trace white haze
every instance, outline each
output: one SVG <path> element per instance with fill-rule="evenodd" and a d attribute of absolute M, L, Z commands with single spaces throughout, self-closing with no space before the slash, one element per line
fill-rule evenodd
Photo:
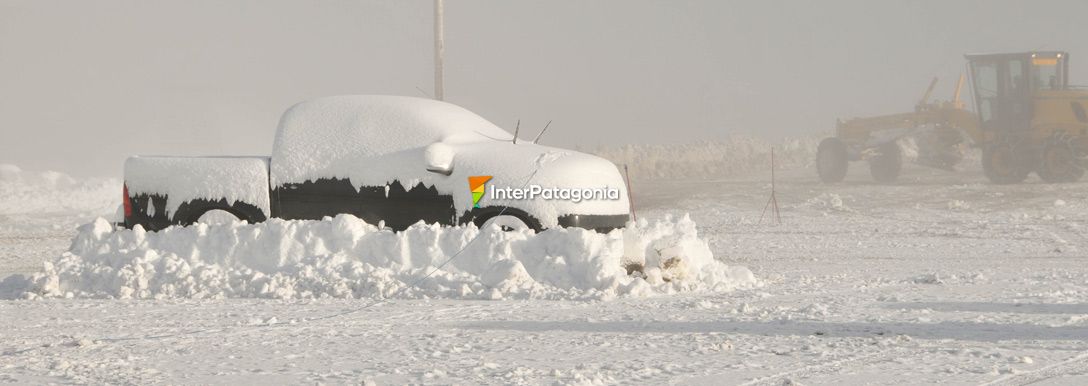
<path fill-rule="evenodd" d="M 959 1 L 951 2 L 795 1 L 701 1 L 493 2 L 456 0 L 446 4 L 446 97 L 509 129 L 521 118 L 524 137 L 533 135 L 549 120 L 555 121 L 543 141 L 549 144 L 574 147 L 634 143 L 686 143 L 744 133 L 768 137 L 817 135 L 832 129 L 835 118 L 910 110 L 932 76 L 944 78 L 935 96 L 947 99 L 967 52 L 1061 49 L 1071 51 L 1074 83 L 1088 72 L 1088 44 L 1083 39 L 1088 1 Z M 276 120 L 285 108 L 298 101 L 333 94 L 398 94 L 419 96 L 432 91 L 432 1 L 331 1 L 319 2 L 257 1 L 1 1 L 0 17 L 0 163 L 15 163 L 29 170 L 56 169 L 79 175 L 119 176 L 124 157 L 131 154 L 269 154 Z"/>

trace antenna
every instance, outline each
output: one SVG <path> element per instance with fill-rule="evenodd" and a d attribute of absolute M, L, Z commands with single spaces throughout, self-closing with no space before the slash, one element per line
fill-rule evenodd
<path fill-rule="evenodd" d="M 553 121 L 549 120 L 544 127 L 540 133 L 536 136 L 532 142 L 532 143 L 536 144 L 549 127 L 551 122 Z"/>
<path fill-rule="evenodd" d="M 513 139 L 513 144 L 516 144 L 517 142 L 520 126 L 520 120 L 521 119 L 517 120 L 515 131 Z"/>
<path fill-rule="evenodd" d="M 421 88 L 417 86 L 415 88 L 423 95 L 429 98 L 434 99 L 435 99 L 434 97 Z"/>
<path fill-rule="evenodd" d="M 434 46 L 435 82 L 435 99 L 440 100 L 444 100 L 443 70 L 444 41 L 443 34 L 444 25 L 443 18 L 443 0 L 434 0 Z"/>

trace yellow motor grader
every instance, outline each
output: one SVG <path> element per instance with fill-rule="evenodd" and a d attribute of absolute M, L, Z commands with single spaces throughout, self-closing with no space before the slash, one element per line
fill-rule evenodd
<path fill-rule="evenodd" d="M 1088 90 L 1075 89 L 1068 84 L 1068 54 L 1064 52 L 1012 53 L 966 55 L 974 112 L 966 110 L 959 97 L 964 78 L 959 78 L 952 101 L 928 102 L 936 82 L 935 78 L 913 112 L 881 116 L 838 120 L 835 137 L 823 139 L 818 147 L 816 165 L 820 179 L 827 184 L 844 180 L 850 161 L 868 161 L 873 180 L 886 183 L 894 181 L 900 173 L 903 157 L 902 144 L 912 142 L 917 148 L 917 162 L 923 165 L 952 170 L 963 158 L 967 146 L 982 148 L 982 168 L 988 180 L 998 184 L 1022 183 L 1033 170 L 1042 180 L 1053 183 L 1074 182 L 1083 176 L 1088 159 Z"/>

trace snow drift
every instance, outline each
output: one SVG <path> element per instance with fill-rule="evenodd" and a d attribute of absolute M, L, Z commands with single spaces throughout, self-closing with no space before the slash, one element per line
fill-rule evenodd
<path fill-rule="evenodd" d="M 25 171 L 15 165 L 0 163 L 0 215 L 20 215 L 31 214 L 35 215 L 65 213 L 92 213 L 96 215 L 112 213 L 119 207 L 121 195 L 121 182 L 116 179 L 95 178 L 83 179 L 76 179 L 66 174 L 53 171 Z"/>
<path fill-rule="evenodd" d="M 116 230 L 103 218 L 81 227 L 69 250 L 32 276 L 13 275 L 0 283 L 0 297 L 219 298 L 255 297 L 276 298 L 438 297 L 479 299 L 522 298 L 563 299 L 607 299 L 619 296 L 642 296 L 688 291 L 725 291 L 757 284 L 752 272 L 742 267 L 730 267 L 714 259 L 706 242 L 697 236 L 695 224 L 687 217 L 649 222 L 644 219 L 628 228 L 605 235 L 581 229 L 553 229 L 539 234 L 482 229 L 418 224 L 401 233 L 382 230 L 348 214 L 321 221 L 272 220 L 260 224 L 196 225 L 188 227 L 172 227 L 157 233 L 135 230 Z M 630 276 L 624 267 L 633 264 L 646 267 Z M 463 248 L 463 253 L 442 267 L 443 263 Z"/>
<path fill-rule="evenodd" d="M 775 161 L 778 168 L 798 168 L 809 167 L 814 160 L 818 139 L 813 137 L 786 139 L 776 143 L 749 136 L 732 136 L 725 140 L 682 144 L 661 144 L 604 146 L 581 150 L 601 157 L 621 165 L 628 165 L 632 178 L 661 179 L 695 178 L 699 179 L 729 177 L 755 172 L 765 172 L 769 169 L 771 147 L 775 147 Z"/>

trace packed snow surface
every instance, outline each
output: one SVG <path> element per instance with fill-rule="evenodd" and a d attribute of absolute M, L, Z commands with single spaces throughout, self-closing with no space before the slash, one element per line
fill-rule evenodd
<path fill-rule="evenodd" d="M 699 291 L 720 292 L 758 284 L 747 268 L 728 266 L 715 259 L 688 217 L 640 223 L 606 235 L 582 229 L 553 229 L 536 235 L 532 231 L 502 232 L 497 227 L 481 230 L 473 226 L 448 228 L 420 224 L 402 232 L 382 230 L 348 214 L 323 221 L 271 221 L 254 225 L 239 223 L 229 225 L 174 227 L 155 233 L 136 230 L 116 230 L 102 218 L 81 228 L 69 250 L 30 278 L 10 277 L 0 288 L 9 297 L 224 298 L 245 297 L 290 298 L 431 297 L 482 299 L 516 298 L 595 299 Z M 644 267 L 631 276 L 625 267 L 631 263 Z"/>
<path fill-rule="evenodd" d="M 131 196 L 142 194 L 158 194 L 167 196 L 166 210 L 171 217 L 181 204 L 196 199 L 206 199 L 214 201 L 225 198 L 228 203 L 242 202 L 256 206 L 267 216 L 271 214 L 270 207 L 268 167 L 268 158 L 262 157 L 129 157 L 125 164 L 125 183 Z"/>
<path fill-rule="evenodd" d="M 707 179 L 697 169 L 676 171 L 693 177 L 661 181 L 631 170 L 638 218 L 679 219 L 688 212 L 716 260 L 750 268 L 761 285 L 727 292 L 693 291 L 664 296 L 618 296 L 615 300 L 533 299 L 524 291 L 496 301 L 467 298 L 422 298 L 435 293 L 439 280 L 423 280 L 422 289 L 391 300 L 355 299 L 176 298 L 119 300 L 82 297 L 0 301 L 0 383 L 23 384 L 497 384 L 674 384 L 678 385 L 977 384 L 1084 385 L 1088 377 L 1088 183 L 1046 184 L 1033 177 L 1021 185 L 990 185 L 976 162 L 965 161 L 965 172 L 953 173 L 907 165 L 896 184 L 874 184 L 864 163 L 853 163 L 844 184 L 820 184 L 811 165 L 798 162 L 780 168 L 776 187 L 783 223 L 759 221 L 771 190 L 766 170 Z M 21 182 L 0 198 L 9 207 L 57 207 L 41 213 L 0 213 L 0 272 L 41 272 L 43 261 L 56 262 L 78 236 L 109 251 L 110 227 L 96 226 L 76 231 L 76 226 L 113 212 L 119 202 L 119 180 L 94 194 L 96 183 L 77 179 L 75 185 L 30 194 L 10 193 L 33 191 Z M 205 227 L 206 234 L 234 237 L 250 227 L 224 232 Z M 117 268 L 132 264 L 133 257 L 115 253 Z M 533 244 L 514 233 L 508 246 Z M 463 274 L 462 266 L 442 269 L 442 274 Z M 198 239 L 194 226 L 178 232 Z M 93 261 L 95 253 L 83 253 L 79 258 Z M 89 203 L 79 208 L 80 195 Z"/>
<path fill-rule="evenodd" d="M 0 279 L 13 272 L 26 272 L 40 268 L 42 262 L 56 257 L 58 251 L 68 249 L 74 228 L 98 217 L 106 217 L 112 220 L 120 219 L 122 184 L 118 178 L 89 178 L 77 179 L 63 173 L 52 171 L 28 171 L 11 164 L 0 164 Z"/>

